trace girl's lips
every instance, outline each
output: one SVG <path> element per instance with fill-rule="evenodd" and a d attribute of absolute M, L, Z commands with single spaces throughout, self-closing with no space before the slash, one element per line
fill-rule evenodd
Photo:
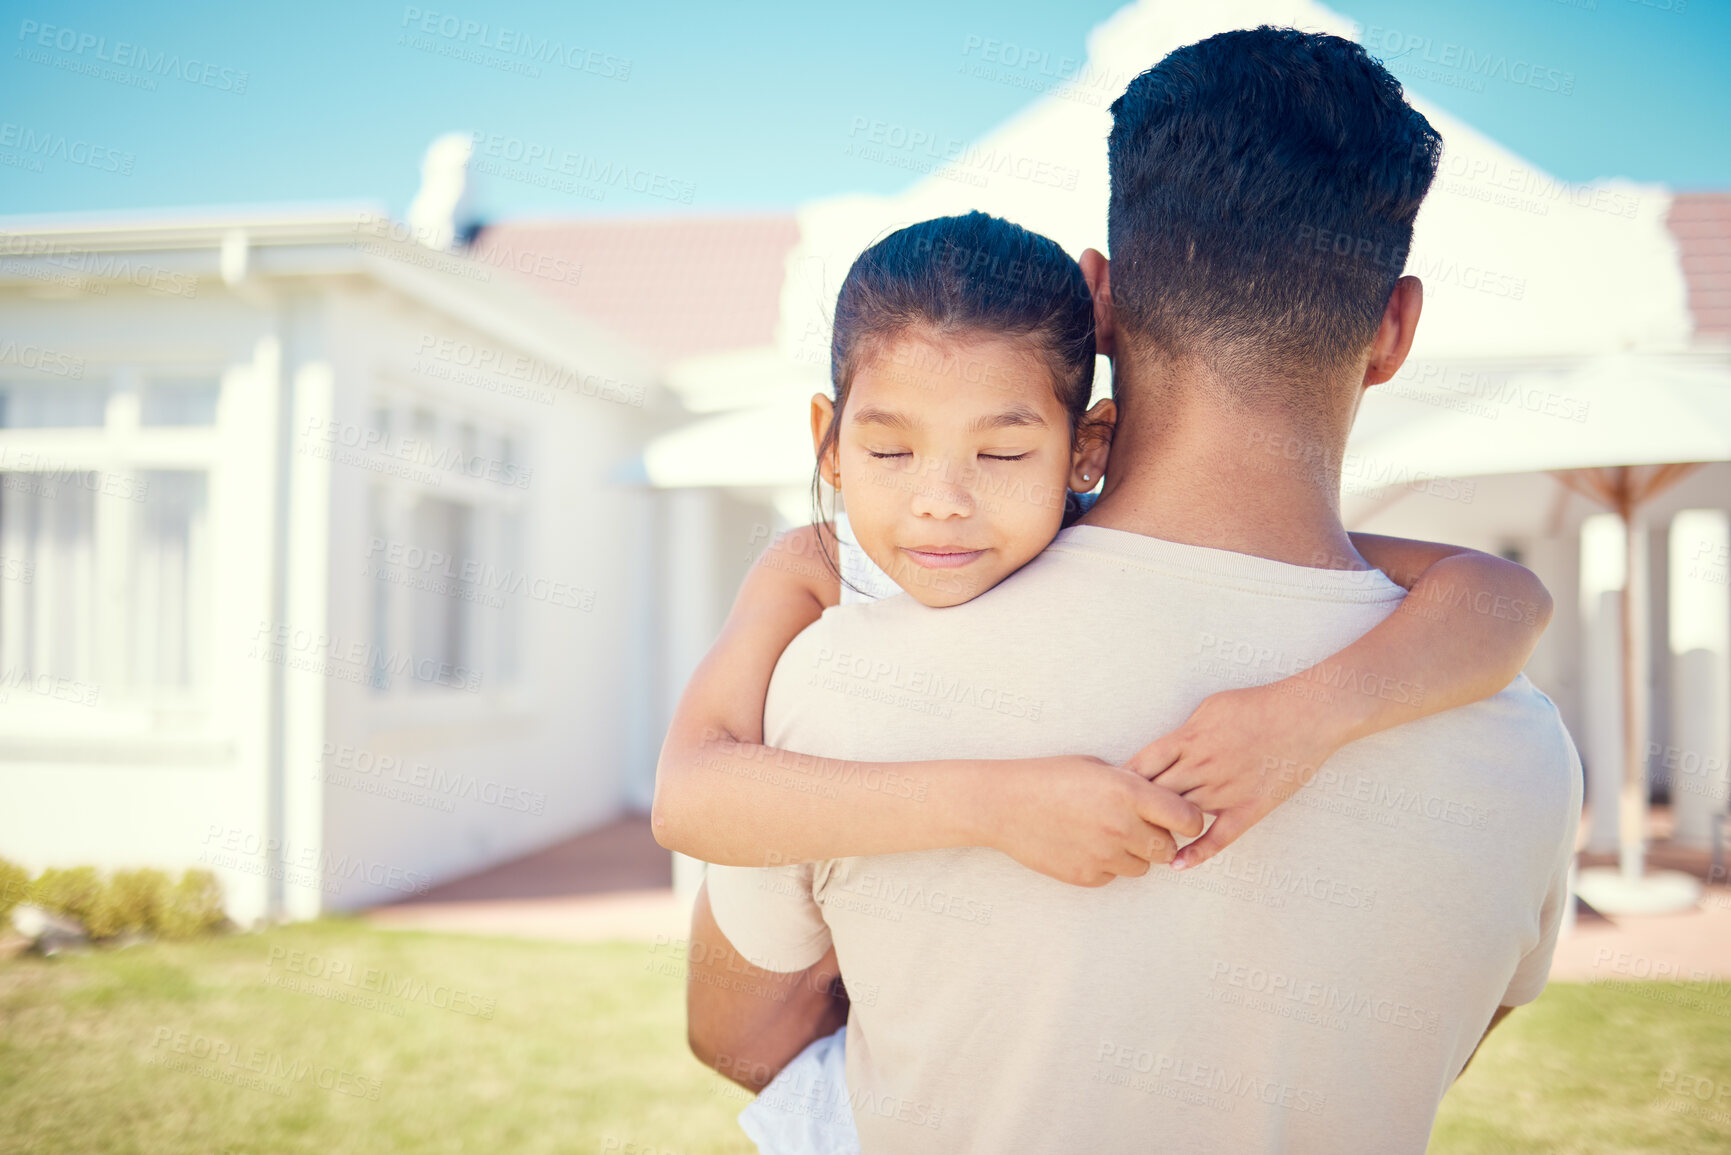
<path fill-rule="evenodd" d="M 966 551 L 917 549 L 903 546 L 902 551 L 917 564 L 927 568 L 938 569 L 961 568 L 983 556 L 985 549 Z"/>

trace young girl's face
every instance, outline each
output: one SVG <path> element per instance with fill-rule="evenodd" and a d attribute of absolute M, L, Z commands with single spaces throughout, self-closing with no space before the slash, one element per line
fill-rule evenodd
<path fill-rule="evenodd" d="M 943 337 L 915 330 L 876 350 L 856 370 L 843 412 L 835 456 L 819 465 L 828 481 L 839 483 L 852 529 L 864 551 L 909 594 L 930 607 L 952 606 L 979 596 L 1041 552 L 1061 527 L 1067 489 L 1091 490 L 1105 459 L 1105 446 L 1076 450 L 1068 413 L 1058 398 L 1051 368 L 1026 338 L 990 336 Z M 830 402 L 814 398 L 814 435 L 821 436 Z"/>

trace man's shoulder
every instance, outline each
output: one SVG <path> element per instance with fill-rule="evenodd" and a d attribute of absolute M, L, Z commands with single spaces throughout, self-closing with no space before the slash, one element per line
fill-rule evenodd
<path fill-rule="evenodd" d="M 1517 732 L 1525 736 L 1529 741 L 1572 754 L 1573 746 L 1558 709 L 1552 700 L 1523 673 L 1497 694 L 1473 705 L 1475 726 L 1492 725 L 1505 733 Z"/>
<path fill-rule="evenodd" d="M 1438 713 L 1410 725 L 1427 727 L 1438 735 L 1446 734 L 1450 743 L 1463 743 L 1476 747 L 1491 745 L 1569 760 L 1577 757 L 1571 738 L 1558 709 L 1551 700 L 1522 673 L 1502 690 L 1488 698 Z M 1397 735 L 1409 728 L 1400 727 L 1387 733 Z"/>
<path fill-rule="evenodd" d="M 772 692 L 776 683 L 813 672 L 836 661 L 838 654 L 847 660 L 907 652 L 919 639 L 927 637 L 958 609 L 940 610 L 927 607 L 905 594 L 875 601 L 832 606 L 788 644 L 777 664 L 772 681 Z"/>
<path fill-rule="evenodd" d="M 1087 575 L 1073 573 L 1050 550 L 996 586 L 963 604 L 940 608 L 928 607 L 907 593 L 870 601 L 839 604 L 827 610 L 785 648 L 781 666 L 808 664 L 820 654 L 871 652 L 888 655 L 940 654 L 963 663 L 979 656 L 976 641 L 986 635 L 1002 636 L 1008 621 L 1015 620 L 1018 633 L 1062 628 L 1044 612 L 1074 602 L 1077 592 L 1088 588 Z"/>
<path fill-rule="evenodd" d="M 845 603 L 826 608 L 820 617 L 794 638 L 784 652 L 784 656 L 798 651 L 823 648 L 849 638 L 865 636 L 877 631 L 903 629 L 917 619 L 924 619 L 928 628 L 942 620 L 941 615 L 948 612 L 925 606 L 905 593 L 892 597 L 861 602 Z"/>
<path fill-rule="evenodd" d="M 1378 740 L 1402 747 L 1409 758 L 1417 755 L 1447 768 L 1464 782 L 1476 778 L 1479 785 L 1547 811 L 1557 808 L 1579 809 L 1583 785 L 1581 760 L 1572 738 L 1555 704 L 1523 674 L 1490 698 L 1442 712 L 1376 736 Z"/>

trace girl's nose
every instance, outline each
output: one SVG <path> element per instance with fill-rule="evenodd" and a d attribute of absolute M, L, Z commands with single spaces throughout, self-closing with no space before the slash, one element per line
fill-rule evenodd
<path fill-rule="evenodd" d="M 915 516 L 945 519 L 969 516 L 973 512 L 974 502 L 972 492 L 953 478 L 948 470 L 933 470 L 920 477 L 914 487 L 909 509 Z"/>

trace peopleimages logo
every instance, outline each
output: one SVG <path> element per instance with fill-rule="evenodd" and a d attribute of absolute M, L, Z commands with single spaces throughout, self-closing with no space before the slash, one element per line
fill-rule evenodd
<path fill-rule="evenodd" d="M 444 686 L 472 693 L 480 692 L 482 673 L 467 666 L 402 651 L 381 648 L 369 642 L 273 623 L 261 619 L 247 655 L 251 658 L 341 680 L 383 688 L 391 677 L 408 677 L 425 684 Z"/>
<path fill-rule="evenodd" d="M 678 203 L 692 204 L 696 189 L 695 182 L 612 160 L 607 160 L 551 144 L 501 134 L 476 131 L 472 134 L 476 171 L 569 192 L 579 192 L 586 187 L 600 194 L 590 199 L 603 199 L 606 187 L 616 187 Z"/>
<path fill-rule="evenodd" d="M 76 379 L 83 379 L 86 365 L 85 359 L 65 352 L 30 343 L 20 344 L 17 340 L 10 339 L 0 342 L 0 365 L 11 364 L 49 374 Z"/>
<path fill-rule="evenodd" d="M 1333 983 L 1310 980 L 1240 962 L 1234 962 L 1215 958 L 1208 981 L 1254 994 L 1320 1008 L 1344 1019 L 1363 1019 L 1416 1032 L 1436 1034 L 1440 1025 L 1440 1012 L 1416 1007 L 1402 1000 Z"/>
<path fill-rule="evenodd" d="M 146 1064 L 198 1075 L 204 1078 L 285 1096 L 289 1084 L 308 1084 L 351 1097 L 376 1101 L 381 1097 L 382 1080 L 328 1064 L 317 1064 L 262 1047 L 237 1044 L 229 1040 L 165 1026 L 156 1028 Z"/>
<path fill-rule="evenodd" d="M 1480 52 L 1457 43 L 1437 40 L 1431 36 L 1372 26 L 1364 27 L 1359 43 L 1381 58 L 1392 71 L 1410 70 L 1441 82 L 1482 92 L 1485 80 L 1500 81 L 1566 96 L 1573 95 L 1576 74 L 1491 51 Z M 1446 71 L 1441 73 L 1428 72 L 1423 65 L 1431 65 Z"/>
<path fill-rule="evenodd" d="M 26 19 L 21 21 L 17 39 L 29 48 L 50 49 L 84 59 L 74 64 L 91 61 L 141 73 L 142 77 L 128 78 L 109 70 L 74 67 L 70 71 L 87 71 L 102 78 L 115 79 L 149 90 L 156 88 L 153 78 L 178 79 L 186 83 L 240 95 L 246 92 L 250 74 L 246 71 L 165 50 L 154 51 L 147 47 L 122 40 L 110 44 L 107 37 L 84 31 Z M 51 63 L 31 55 L 32 62 Z"/>
<path fill-rule="evenodd" d="M 1047 50 L 1021 46 L 1011 41 L 971 34 L 964 39 L 960 74 L 1098 107 L 1109 105 L 1127 85 L 1133 74 L 1127 71 L 1105 70 L 1077 56 L 1055 56 Z"/>
<path fill-rule="evenodd" d="M 40 162 L 45 158 L 127 177 L 133 173 L 134 154 L 48 130 L 31 128 L 8 121 L 0 123 L 0 148 L 20 150 L 21 158 L 33 162 L 33 171 L 43 171 Z"/>
<path fill-rule="evenodd" d="M 534 468 L 506 459 L 441 445 L 425 437 L 391 436 L 387 431 L 314 415 L 307 418 L 301 431 L 303 443 L 299 451 L 346 464 L 362 465 L 380 472 L 390 471 L 417 476 L 437 486 L 445 476 L 460 476 L 521 489 L 529 486 Z M 388 470 L 382 467 L 403 465 L 402 470 Z M 411 470 L 407 466 L 426 466 L 425 470 Z"/>
<path fill-rule="evenodd" d="M 462 772 L 448 770 L 420 761 L 406 762 L 399 756 L 377 753 L 366 748 L 328 742 L 323 745 L 318 764 L 326 770 L 321 776 L 327 783 L 416 804 L 434 803 L 433 808 L 454 813 L 453 800 L 463 800 L 507 810 L 538 815 L 545 813 L 545 793 Z"/>
<path fill-rule="evenodd" d="M 432 878 L 428 874 L 381 861 L 348 854 L 336 855 L 322 847 L 309 845 L 296 846 L 289 842 L 242 829 L 213 823 L 208 825 L 200 860 L 217 866 L 242 869 L 244 861 L 270 868 L 298 870 L 323 880 L 334 894 L 344 881 L 358 881 L 403 893 L 425 894 L 430 887 Z"/>
<path fill-rule="evenodd" d="M 281 963 L 282 972 L 273 985 L 287 985 L 281 981 L 284 974 L 320 981 L 334 988 L 338 983 L 355 991 L 379 995 L 484 1019 L 493 1019 L 496 1008 L 496 999 L 451 985 L 377 967 L 358 967 L 351 961 L 277 945 L 271 947 L 266 963 L 266 972 L 275 972 Z M 324 994 L 316 988 L 305 993 Z"/>
<path fill-rule="evenodd" d="M 958 137 L 943 137 L 930 129 L 864 116 L 852 117 L 844 154 L 932 175 L 944 176 L 983 188 L 991 177 L 1009 177 L 1039 185 L 1074 191 L 1080 170 L 1045 159 L 996 147 L 986 147 Z"/>
<path fill-rule="evenodd" d="M 455 52 L 441 53 L 480 63 L 489 63 L 478 55 L 484 50 L 498 53 L 504 60 L 529 67 L 531 77 L 539 77 L 538 65 L 553 65 L 621 82 L 629 80 L 633 60 L 556 39 L 446 13 L 405 6 L 400 26 L 409 32 L 439 37 Z M 432 48 L 432 44 L 413 43 L 411 47 Z"/>

